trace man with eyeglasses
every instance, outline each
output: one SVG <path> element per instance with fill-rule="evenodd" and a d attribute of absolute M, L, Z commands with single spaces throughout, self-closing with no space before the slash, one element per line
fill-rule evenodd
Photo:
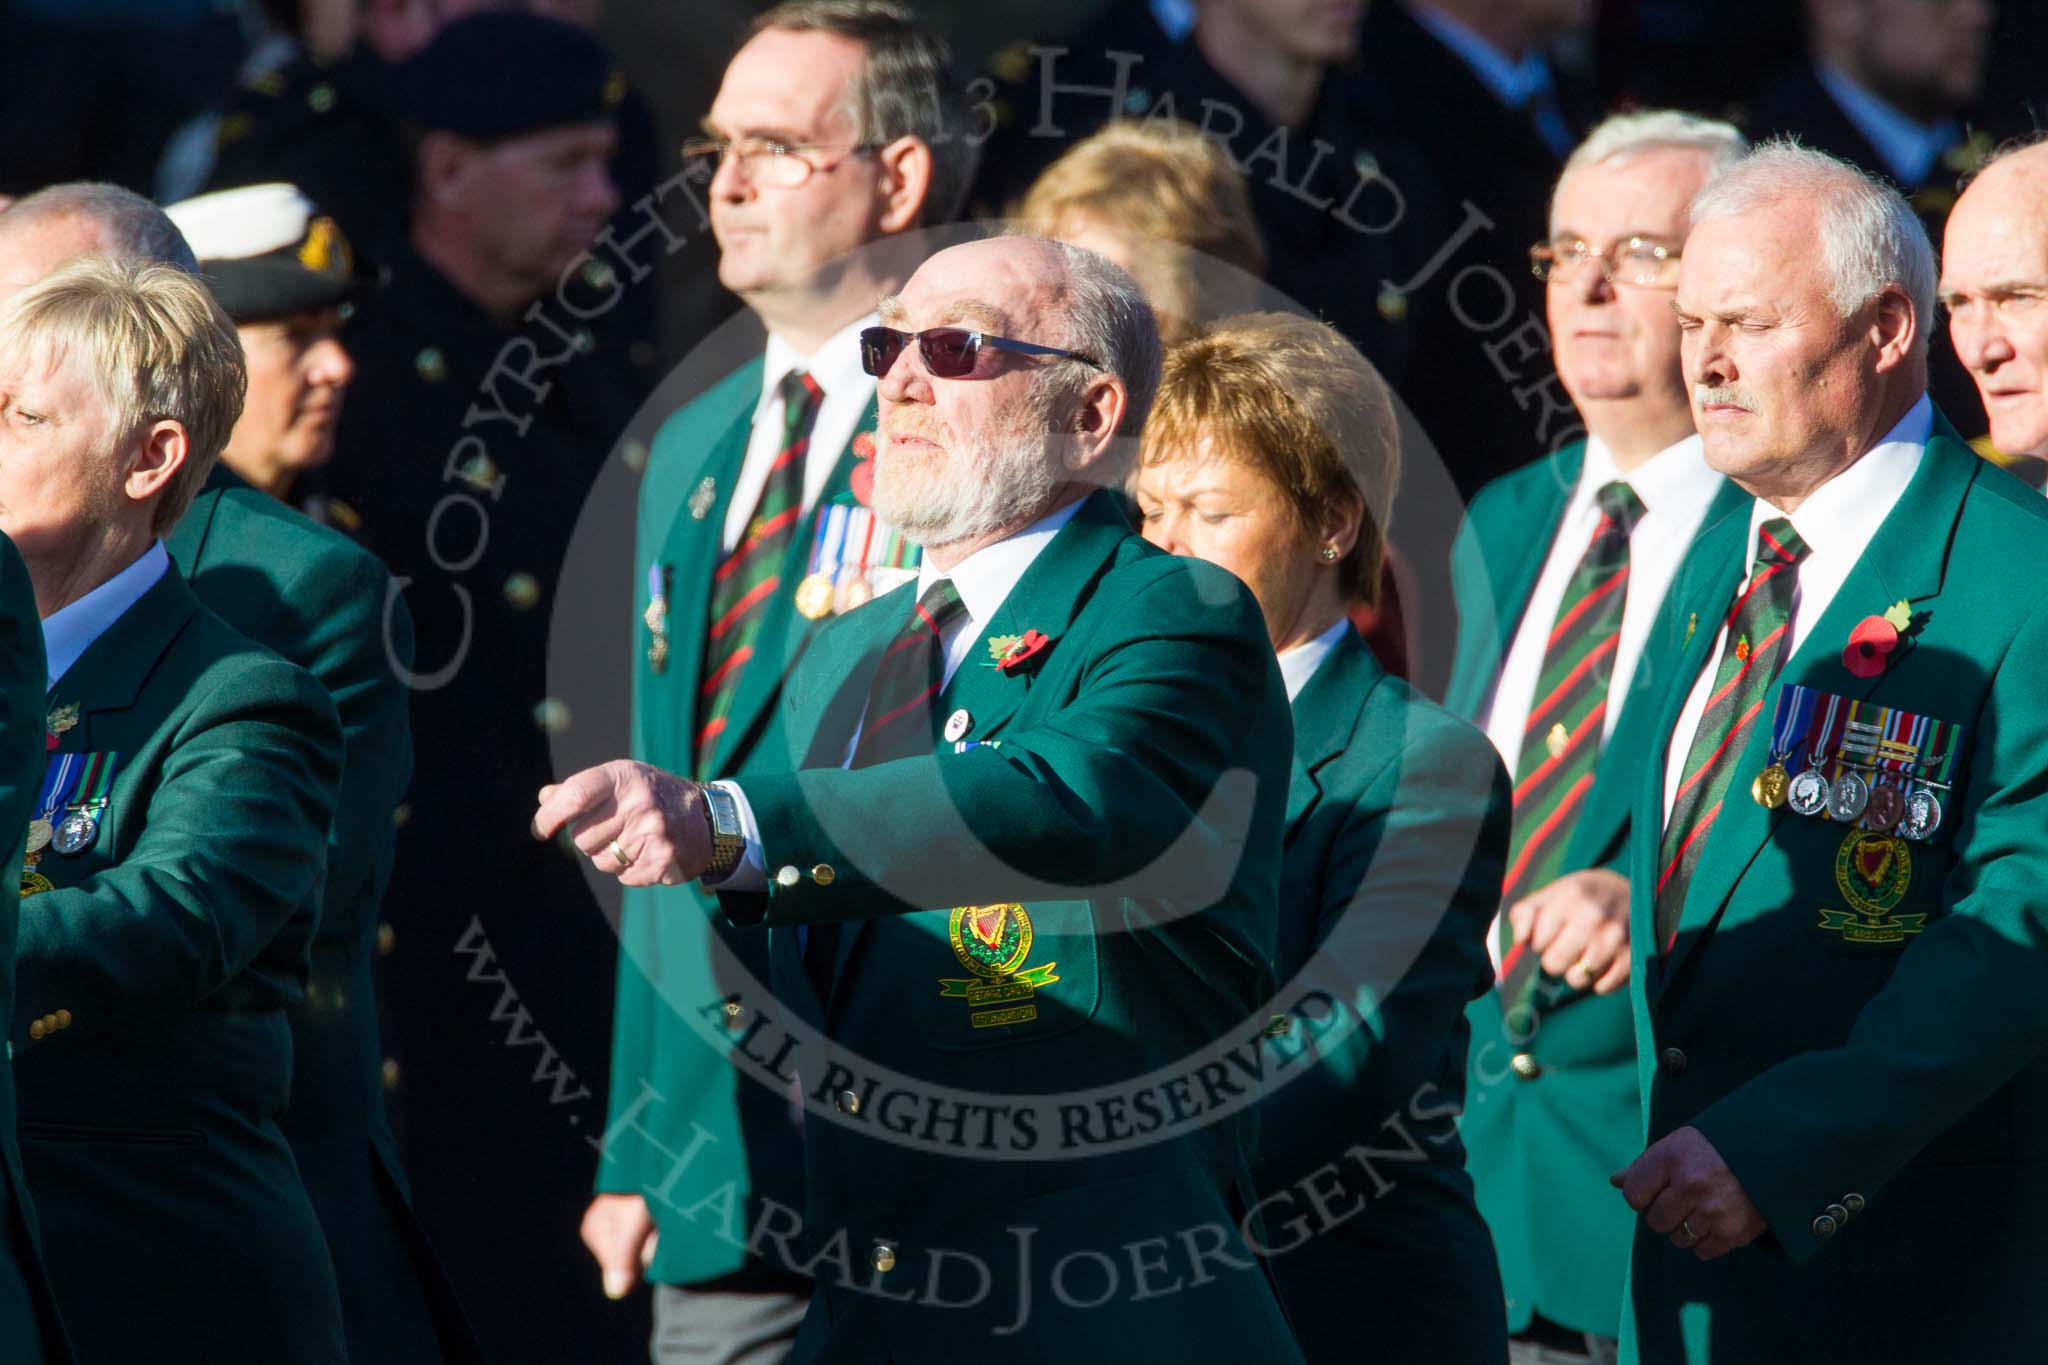
<path fill-rule="evenodd" d="M 871 0 L 784 4 L 760 16 L 728 67 L 701 131 L 682 151 L 705 183 L 721 283 L 744 299 L 752 316 L 714 340 L 749 358 L 669 418 L 655 437 L 640 492 L 635 557 L 634 756 L 680 775 L 740 775 L 792 766 L 780 701 L 784 679 L 820 624 L 915 576 L 919 552 L 871 506 L 876 381 L 862 370 L 859 334 L 876 323 L 875 299 L 900 287 L 927 248 L 919 230 L 952 217 L 974 169 L 972 114 L 944 43 L 900 5 Z M 693 1211 L 707 1195 L 729 1190 L 737 1225 L 802 1208 L 800 1131 L 782 1087 L 742 1073 L 697 1027 L 707 1001 L 733 1001 L 718 1017 L 738 1045 L 754 1007 L 774 1018 L 765 935 L 737 933 L 717 919 L 710 894 L 693 884 L 628 888 L 622 922 L 607 1131 L 582 1235 L 614 1299 L 644 1279 L 653 1283 L 656 1361 L 768 1361 L 786 1353 L 810 1295 L 809 1277 L 784 1244 L 706 1236 Z"/>
<path fill-rule="evenodd" d="M 1131 530 L 1120 492 L 1161 368 L 1151 308 L 1122 269 L 1067 243 L 1006 236 L 940 251 L 883 308 L 861 351 L 880 381 L 873 506 L 925 551 L 916 578 L 819 631 L 785 685 L 779 760 L 709 784 L 625 760 L 585 770 L 542 792 L 534 835 L 567 832 L 598 869 L 633 887 L 701 881 L 729 923 L 768 938 L 776 1015 L 792 1020 L 787 1069 L 806 1109 L 804 1234 L 819 1270 L 796 1359 L 1036 1365 L 1045 1359 L 1301 1360 L 1249 1245 L 1250 1096 L 1221 1053 L 1252 1066 L 1269 1028 L 1280 842 L 1290 756 L 1284 687 L 1250 591 L 1214 565 L 1162 555 Z M 735 1013 L 748 1026 L 765 1002 L 740 996 Z"/>
<path fill-rule="evenodd" d="M 1679 365 L 1679 329 L 1670 308 L 1692 194 L 1745 148 L 1733 127 L 1674 112 L 1645 112 L 1609 118 L 1572 154 L 1552 196 L 1550 239 L 1530 252 L 1535 275 L 1544 281 L 1555 365 L 1585 424 L 1587 438 L 1490 485 L 1475 498 L 1452 559 L 1461 635 L 1447 703 L 1485 729 L 1515 779 L 1513 836 L 1494 946 L 1497 986 L 1468 1009 L 1473 1039 L 1463 1132 L 1480 1207 L 1493 1232 L 1508 1300 L 1512 1360 L 1519 1363 L 1614 1359 L 1632 1221 L 1609 1205 L 1608 1175 L 1631 1157 L 1642 1132 L 1628 984 L 1628 890 L 1623 867 L 1630 800 L 1641 781 L 1651 673 L 1642 657 L 1670 581 L 1697 529 L 1742 497 L 1704 462 Z"/>

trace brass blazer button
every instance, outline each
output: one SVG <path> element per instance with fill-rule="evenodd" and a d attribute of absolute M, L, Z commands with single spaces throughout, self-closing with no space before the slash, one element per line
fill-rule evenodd
<path fill-rule="evenodd" d="M 1511 1060 L 1511 1068 L 1518 1077 L 1524 1080 L 1534 1080 L 1542 1074 L 1542 1065 L 1532 1054 L 1518 1053 Z"/>
<path fill-rule="evenodd" d="M 872 1255 L 873 1268 L 878 1272 L 886 1273 L 894 1268 L 897 1262 L 896 1248 L 894 1244 L 886 1241 L 876 1241 Z"/>
<path fill-rule="evenodd" d="M 1661 1052 L 1660 1059 L 1663 1067 L 1667 1074 L 1676 1075 L 1683 1074 L 1689 1066 L 1689 1060 L 1683 1051 L 1675 1047 L 1667 1047 Z"/>
<path fill-rule="evenodd" d="M 1843 1205 L 1851 1215 L 1860 1214 L 1866 1208 L 1867 1202 L 1864 1197 L 1856 1193 L 1849 1193 L 1844 1196 L 1842 1200 Z"/>
<path fill-rule="evenodd" d="M 1837 1220 L 1827 1214 L 1823 1214 L 1815 1219 L 1810 1228 L 1815 1239 L 1826 1240 L 1834 1235 L 1838 1227 Z"/>
<path fill-rule="evenodd" d="M 849 1090 L 845 1090 L 835 1093 L 835 1105 L 840 1112 L 852 1115 L 858 1115 L 860 1108 L 860 1099 L 856 1092 Z"/>
<path fill-rule="evenodd" d="M 1830 1204 L 1826 1210 L 1826 1215 L 1834 1220 L 1838 1226 L 1848 1220 L 1851 1215 L 1848 1209 L 1843 1204 Z"/>
<path fill-rule="evenodd" d="M 830 864 L 820 863 L 812 868 L 810 874 L 813 881 L 820 886 L 829 886 L 836 879 L 836 871 Z"/>

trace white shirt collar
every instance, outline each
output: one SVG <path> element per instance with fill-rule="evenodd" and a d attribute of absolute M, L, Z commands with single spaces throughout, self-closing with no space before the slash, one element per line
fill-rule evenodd
<path fill-rule="evenodd" d="M 1923 184 L 1942 154 L 1955 144 L 1960 134 L 1958 123 L 1949 119 L 1928 127 L 1861 86 L 1836 67 L 1817 62 L 1815 75 L 1849 120 L 1876 149 L 1894 175 L 1909 189 Z"/>
<path fill-rule="evenodd" d="M 162 578 L 171 561 L 161 540 L 156 541 L 131 565 L 42 621 L 47 659 L 47 686 L 54 686 L 92 644 Z"/>
<path fill-rule="evenodd" d="M 917 590 L 920 597 L 939 578 L 949 576 L 974 622 L 986 622 L 998 610 L 1042 550 L 1078 511 L 1084 498 L 1077 498 L 1009 537 L 975 552 L 944 575 L 938 570 L 927 553 L 922 558 Z"/>
<path fill-rule="evenodd" d="M 1713 498 L 1722 476 L 1707 466 L 1700 437 L 1694 432 L 1662 450 L 1626 474 L 1619 470 L 1611 451 L 1599 437 L 1589 435 L 1577 498 L 1590 503 L 1599 488 L 1616 479 L 1626 481 L 1644 505 L 1646 515 L 1654 514 L 1660 507 L 1702 505 Z"/>
<path fill-rule="evenodd" d="M 1854 559 L 1860 556 L 1917 471 L 1933 426 L 1933 406 L 1925 393 L 1872 449 L 1808 496 L 1789 516 L 1760 497 L 1754 503 L 1745 573 L 1754 562 L 1758 528 L 1766 521 L 1785 515 L 1816 559 Z"/>
<path fill-rule="evenodd" d="M 1334 625 L 1316 637 L 1279 653 L 1278 663 L 1290 702 L 1294 700 L 1326 660 L 1349 628 L 1349 620 L 1341 617 Z"/>
<path fill-rule="evenodd" d="M 790 372 L 800 370 L 810 373 L 826 396 L 864 395 L 876 382 L 862 370 L 858 338 L 862 329 L 879 324 L 878 314 L 871 313 L 848 324 L 825 341 L 813 355 L 804 355 L 782 336 L 771 333 L 765 345 L 761 393 L 754 413 L 757 424 L 780 400 L 780 383 Z"/>
<path fill-rule="evenodd" d="M 1553 84 L 1549 67 L 1539 52 L 1532 48 L 1517 63 L 1472 29 L 1431 4 L 1419 4 L 1409 7 L 1414 19 L 1446 46 L 1472 71 L 1473 75 L 1510 109 L 1520 109 Z"/>

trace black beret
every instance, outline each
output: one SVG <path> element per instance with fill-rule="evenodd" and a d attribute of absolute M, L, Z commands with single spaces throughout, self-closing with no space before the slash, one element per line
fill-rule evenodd
<path fill-rule="evenodd" d="M 548 17 L 516 11 L 490 11 L 468 15 L 444 27 L 427 47 L 396 69 L 393 94 L 394 112 L 403 120 L 428 131 L 444 131 L 481 141 L 515 137 L 554 127 L 609 120 L 625 92 L 625 78 L 606 48 L 586 29 Z"/>

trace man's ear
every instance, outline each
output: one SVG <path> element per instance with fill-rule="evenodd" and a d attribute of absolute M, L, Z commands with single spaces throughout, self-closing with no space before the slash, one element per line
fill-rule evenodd
<path fill-rule="evenodd" d="M 132 450 L 124 483 L 124 493 L 134 501 L 145 502 L 161 495 L 188 459 L 190 451 L 189 438 L 181 422 L 162 418 L 146 425 Z"/>
<path fill-rule="evenodd" d="M 1082 390 L 1072 421 L 1072 443 L 1068 460 L 1071 469 L 1077 473 L 1097 463 L 1113 448 L 1129 399 L 1123 381 L 1114 375 L 1097 374 Z"/>
<path fill-rule="evenodd" d="M 453 134 L 434 130 L 425 134 L 420 141 L 417 162 L 417 192 L 423 198 L 438 205 L 448 206 L 459 194 L 476 150 L 474 144 Z"/>
<path fill-rule="evenodd" d="M 883 173 L 878 191 L 881 201 L 877 224 L 883 233 L 903 232 L 926 219 L 934 169 L 931 149 L 921 138 L 904 136 L 879 149 L 874 155 Z"/>
<path fill-rule="evenodd" d="M 1869 336 L 1878 354 L 1876 370 L 1882 374 L 1907 362 L 1912 356 L 1920 336 L 1920 324 L 1913 301 L 1901 287 L 1895 284 L 1886 286 L 1876 299 Z"/>

